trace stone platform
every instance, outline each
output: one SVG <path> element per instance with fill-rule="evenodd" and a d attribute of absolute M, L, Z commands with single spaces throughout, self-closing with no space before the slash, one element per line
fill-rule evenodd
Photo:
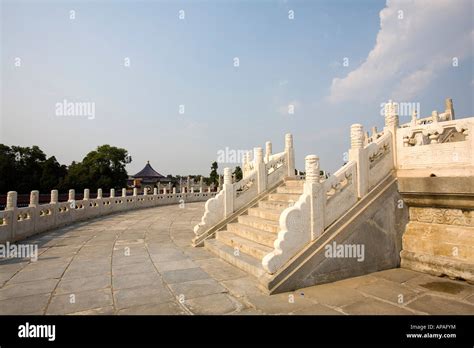
<path fill-rule="evenodd" d="M 194 235 L 192 228 L 203 215 L 204 203 L 190 203 L 183 206 L 165 206 L 112 215 L 41 234 L 21 242 L 38 244 L 40 254 L 37 262 L 17 259 L 0 260 L 0 314 L 177 314 L 317 314 L 321 315 L 372 314 L 474 314 L 474 286 L 464 282 L 441 278 L 403 269 L 395 269 L 271 296 L 264 294 L 257 288 L 255 279 L 204 249 L 191 247 L 190 242 Z"/>

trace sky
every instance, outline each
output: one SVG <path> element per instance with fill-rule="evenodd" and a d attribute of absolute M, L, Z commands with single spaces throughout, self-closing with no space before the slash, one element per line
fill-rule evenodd
<path fill-rule="evenodd" d="M 474 57 L 473 1 L 469 0 L 378 0 L 282 1 L 278 0 L 136 1 L 44 1 L 0 0 L 0 57 L 1 61 L 0 144 L 27 146 L 38 145 L 49 156 L 53 155 L 63 164 L 79 161 L 90 151 L 105 143 L 127 149 L 133 160 L 126 168 L 131 175 L 141 170 L 148 159 L 156 170 L 165 175 L 209 174 L 211 164 L 223 153 L 242 152 L 272 141 L 274 153 L 283 151 L 285 133 L 293 133 L 297 169 L 304 170 L 304 157 L 309 154 L 319 155 L 322 169 L 333 172 L 341 166 L 350 143 L 350 124 L 361 123 L 369 130 L 372 126 L 383 127 L 381 104 L 389 100 L 419 105 L 421 116 L 429 116 L 432 110 L 443 111 L 445 97 L 453 98 L 456 118 L 473 116 L 473 71 Z M 226 166 L 234 167 L 238 163 L 219 163 L 219 172 Z M 59 108 L 65 103 L 73 108 L 66 113 Z M 410 117 L 403 114 L 399 122 L 408 122 Z M 87 105 L 89 109 L 80 110 L 78 105 Z"/>

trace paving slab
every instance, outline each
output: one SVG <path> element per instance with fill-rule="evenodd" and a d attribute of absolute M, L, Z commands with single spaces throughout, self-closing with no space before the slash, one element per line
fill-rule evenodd
<path fill-rule="evenodd" d="M 68 294 L 54 295 L 47 309 L 46 314 L 53 314 L 60 315 L 83 311 L 92 309 L 105 307 L 114 305 L 113 304 L 112 294 L 110 289 L 102 289 L 98 290 L 91 290 Z"/>
<path fill-rule="evenodd" d="M 395 304 L 404 304 L 410 301 L 416 297 L 418 293 L 398 283 L 391 281 L 386 280 L 383 278 L 378 281 L 378 282 L 359 287 L 356 289 L 364 294 L 379 298 Z"/>
<path fill-rule="evenodd" d="M 14 300 L 10 299 L 4 300 L 0 300 L 0 315 L 35 315 L 44 314 L 44 311 L 48 303 L 50 296 L 49 294 L 37 294 L 16 298 Z"/>
<path fill-rule="evenodd" d="M 315 286 L 307 288 L 299 289 L 296 293 L 303 293 L 305 298 L 310 299 L 318 303 L 324 304 L 333 307 L 341 307 L 355 302 L 364 300 L 365 296 L 361 293 L 354 289 L 348 288 L 335 284 L 322 284 L 324 285 Z"/>
<path fill-rule="evenodd" d="M 200 268 L 188 268 L 190 269 L 185 269 L 169 271 L 162 273 L 163 280 L 169 284 L 188 282 L 190 281 L 210 278 L 208 273 L 207 273 Z"/>
<path fill-rule="evenodd" d="M 222 281 L 221 283 L 233 296 L 238 297 L 243 297 L 260 295 L 265 294 L 258 288 L 257 284 L 258 280 L 251 276 L 247 276 L 241 278 L 226 280 Z"/>
<path fill-rule="evenodd" d="M 417 299 L 407 305 L 407 307 L 415 310 L 429 314 L 436 314 L 453 315 L 457 314 L 462 315 L 474 315 L 474 305 L 457 301 L 450 299 L 436 296 L 432 295 L 424 295 Z"/>
<path fill-rule="evenodd" d="M 210 259 L 206 259 L 196 260 L 195 262 L 212 277 L 217 280 L 221 281 L 222 280 L 232 279 L 244 277 L 248 275 L 247 273 L 233 266 L 219 258 L 214 258 Z"/>
<path fill-rule="evenodd" d="M 212 295 L 198 297 L 188 300 L 185 303 L 186 307 L 194 314 L 209 315 L 229 314 L 233 312 L 238 311 L 241 306 L 230 298 L 227 294 L 214 294 Z"/>
<path fill-rule="evenodd" d="M 118 311 L 117 314 L 122 315 L 184 315 L 188 314 L 180 305 L 175 302 L 168 302 L 157 304 L 150 304 L 125 308 Z"/>
<path fill-rule="evenodd" d="M 104 274 L 87 277 L 75 278 L 63 278 L 59 283 L 55 291 L 56 295 L 87 291 L 88 290 L 93 290 L 109 288 L 111 287 L 111 275 L 106 273 Z"/>
<path fill-rule="evenodd" d="M 6 286 L 0 289 L 0 300 L 12 299 L 27 296 L 41 294 L 50 294 L 55 288 L 58 283 L 58 279 L 44 279 L 40 280 L 20 283 L 13 283 Z"/>
<path fill-rule="evenodd" d="M 390 304 L 373 298 L 366 298 L 366 299 L 352 303 L 348 305 L 340 307 L 342 311 L 347 314 L 360 315 L 382 315 L 386 314 L 395 315 L 411 315 L 416 314 L 412 311 L 410 311 L 395 305 Z"/>
<path fill-rule="evenodd" d="M 146 286 L 151 286 L 155 284 L 158 286 L 162 283 L 161 277 L 155 272 L 148 272 L 146 273 L 141 273 L 129 274 L 117 275 L 113 276 L 112 281 L 114 290 L 119 289 L 123 289 L 139 287 Z"/>
<path fill-rule="evenodd" d="M 155 263 L 155 265 L 159 271 L 160 272 L 164 272 L 169 271 L 186 269 L 199 267 L 199 265 L 194 262 L 190 259 L 182 259 L 180 260 L 163 262 L 161 263 Z"/>
<path fill-rule="evenodd" d="M 315 304 L 315 302 L 308 299 L 295 293 L 286 293 L 269 296 L 267 295 L 252 295 L 245 298 L 246 303 L 247 302 L 254 308 L 261 311 L 266 314 L 293 314 Z"/>
<path fill-rule="evenodd" d="M 204 279 L 186 282 L 181 283 L 171 284 L 170 287 L 175 295 L 179 297 L 183 295 L 185 300 L 197 297 L 220 293 L 228 292 L 226 288 L 219 284 L 216 280 L 208 278 L 209 279 Z"/>
<path fill-rule="evenodd" d="M 140 305 L 144 305 L 162 303 L 173 301 L 175 300 L 175 298 L 164 284 L 160 284 L 159 286 L 155 285 L 150 286 L 146 286 L 134 288 L 121 289 L 116 291 L 114 291 L 115 305 L 117 309 L 121 309 Z"/>

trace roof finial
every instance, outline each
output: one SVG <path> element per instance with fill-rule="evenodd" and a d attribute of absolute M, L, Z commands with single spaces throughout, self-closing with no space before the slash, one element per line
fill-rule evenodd
<path fill-rule="evenodd" d="M 148 164 L 151 162 L 148 160 L 147 163 Z"/>

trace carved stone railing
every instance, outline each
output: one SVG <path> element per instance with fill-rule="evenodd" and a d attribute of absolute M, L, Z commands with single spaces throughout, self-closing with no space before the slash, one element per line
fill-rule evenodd
<path fill-rule="evenodd" d="M 83 200 L 75 200 L 75 190 L 69 190 L 69 198 L 67 202 L 58 202 L 58 190 L 51 191 L 51 200 L 49 204 L 39 204 L 39 191 L 31 191 L 29 207 L 17 208 L 17 191 L 8 191 L 6 209 L 0 212 L 0 242 L 14 242 L 45 231 L 93 218 L 123 211 L 165 205 L 189 203 L 209 200 L 209 198 L 215 196 L 216 192 L 204 192 L 203 188 L 199 192 L 177 193 L 175 187 L 172 193 L 167 193 L 166 187 L 160 195 L 155 187 L 153 194 L 149 194 L 145 191 L 143 195 L 138 195 L 137 189 L 134 189 L 133 196 L 126 196 L 126 189 L 122 190 L 122 196 L 115 196 L 115 190 L 111 188 L 109 197 L 103 197 L 102 188 L 97 191 L 97 198 L 91 200 L 88 188 L 84 190 Z"/>
<path fill-rule="evenodd" d="M 263 153 L 263 149 L 259 147 L 254 148 L 254 156 L 253 161 L 250 161 L 250 153 L 245 155 L 242 167 L 243 169 L 243 179 L 235 183 L 232 182 L 232 172 L 231 168 L 224 168 L 224 181 L 223 190 L 215 197 L 206 202 L 205 211 L 200 223 L 193 228 L 197 239 L 208 231 L 214 226 L 228 217 L 232 214 L 251 202 L 258 196 L 282 182 L 285 177 L 295 177 L 294 156 L 293 139 L 291 134 L 286 134 L 285 139 L 285 150 L 277 154 L 271 154 L 272 146 L 270 142 L 266 142 L 266 153 L 264 157 Z"/>
<path fill-rule="evenodd" d="M 262 265 L 267 272 L 272 274 L 276 272 L 309 243 L 318 238 L 326 228 L 342 216 L 372 189 L 379 184 L 389 175 L 399 169 L 426 167 L 430 168 L 454 166 L 458 172 L 459 166 L 468 168 L 472 176 L 474 168 L 474 141 L 472 136 L 474 129 L 474 118 L 468 118 L 455 121 L 452 101 L 447 99 L 445 112 L 440 115 L 434 111 L 430 123 L 426 118 L 421 122 L 414 117 L 411 123 L 400 127 L 396 103 L 390 102 L 385 105 L 385 125 L 382 132 L 377 132 L 376 128 L 372 128 L 372 137 L 364 133 L 362 124 L 351 125 L 351 148 L 349 152 L 349 162 L 325 180 L 319 176 L 319 158 L 314 155 L 306 156 L 306 175 L 304 191 L 296 203 L 282 212 L 279 222 L 280 230 L 274 245 L 274 250 L 263 258 Z"/>
<path fill-rule="evenodd" d="M 444 168 L 472 167 L 474 164 L 474 139 L 472 136 L 474 129 L 474 117 L 462 119 L 442 122 L 435 121 L 429 124 L 415 125 L 398 129 L 397 136 L 397 155 L 398 161 L 397 165 L 398 169 Z"/>
<path fill-rule="evenodd" d="M 327 179 L 323 183 L 324 191 L 326 194 L 326 200 L 324 203 L 324 228 L 326 228 L 340 217 L 358 201 L 357 179 L 357 163 L 353 161 L 350 161 Z"/>

